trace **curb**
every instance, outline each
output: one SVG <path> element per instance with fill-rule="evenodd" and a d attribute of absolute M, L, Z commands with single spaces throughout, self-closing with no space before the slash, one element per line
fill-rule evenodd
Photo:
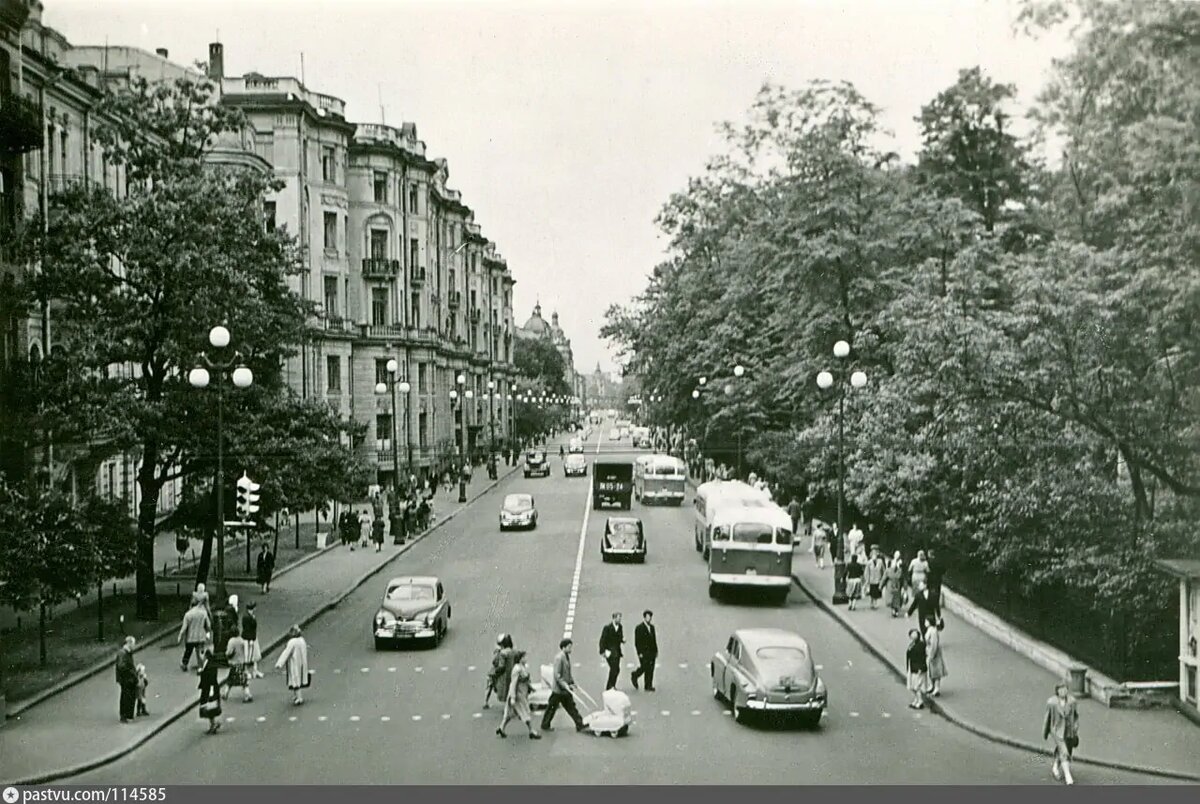
<path fill-rule="evenodd" d="M 931 711 L 941 716 L 954 725 L 990 741 L 1049 758 L 1054 754 L 1042 746 L 1003 734 L 977 724 L 957 713 L 938 699 L 928 699 L 928 705 Z M 886 653 L 861 631 L 851 623 L 845 615 L 811 589 L 794 574 L 791 579 L 814 603 L 843 627 L 870 653 L 883 663 L 901 682 L 906 680 L 906 670 L 893 661 Z M 1152 776 L 1196 782 L 1200 781 L 1200 775 L 1185 772 L 1106 760 L 1089 758 L 1075 753 L 1073 761 L 1088 765 Z"/>
<path fill-rule="evenodd" d="M 130 744 L 93 760 L 89 760 L 67 768 L 51 771 L 23 779 L 3 781 L 5 785 L 20 786 L 40 785 L 78 775 L 112 763 L 131 753 L 149 741 L 199 705 L 197 698 L 168 713 L 157 723 L 153 729 Z M 391 556 L 356 580 L 353 584 L 331 602 L 324 604 L 298 623 L 302 629 L 337 606 L 390 564 L 409 550 L 412 546 L 450 521 L 518 469 L 519 465 L 506 472 L 500 473 L 496 481 L 489 481 L 486 486 L 451 513 L 436 522 L 420 534 L 410 538 Z M 261 647 L 264 658 L 288 641 L 286 634 Z"/>
<path fill-rule="evenodd" d="M 102 660 L 23 700 L 9 703 L 5 719 L 14 718 L 31 708 L 73 687 L 114 666 L 115 659 L 110 658 Z M 296 560 L 273 575 L 272 580 L 276 579 L 341 545 L 334 544 Z M 178 628 L 174 625 L 169 625 L 138 642 L 139 649 L 150 646 L 177 632 Z M 228 584 L 234 579 L 227 579 Z"/>

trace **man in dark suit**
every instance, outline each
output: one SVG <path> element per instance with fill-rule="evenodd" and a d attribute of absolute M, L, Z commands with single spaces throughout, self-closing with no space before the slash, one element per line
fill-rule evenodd
<path fill-rule="evenodd" d="M 634 688 L 638 689 L 638 677 L 644 677 L 646 691 L 655 691 L 654 682 L 654 673 L 658 650 L 656 631 L 652 621 L 653 614 L 649 609 L 643 612 L 643 621 L 635 629 L 635 649 L 639 659 L 639 667 L 631 673 L 631 680 Z"/>
<path fill-rule="evenodd" d="M 609 667 L 609 673 L 605 690 L 615 689 L 620 667 L 620 661 L 622 657 L 622 646 L 624 642 L 623 629 L 621 622 L 622 616 L 620 612 L 613 612 L 612 621 L 603 628 L 599 642 L 599 652 L 607 660 Z"/>
<path fill-rule="evenodd" d="M 138 681 L 133 655 L 136 639 L 132 636 L 127 636 L 124 640 L 121 648 L 118 652 L 115 664 L 115 676 L 120 689 L 119 708 L 120 723 L 128 723 L 134 721 Z"/>
<path fill-rule="evenodd" d="M 943 579 L 945 575 L 945 568 L 933 549 L 929 549 L 927 557 L 928 569 L 926 579 L 926 583 L 930 596 L 937 607 L 937 614 L 940 619 L 941 596 Z"/>
<path fill-rule="evenodd" d="M 923 634 L 929 622 L 937 622 L 939 618 L 939 608 L 937 600 L 930 593 L 926 585 L 922 584 L 920 588 L 914 593 L 913 600 L 908 611 L 910 617 L 915 611 L 918 615 L 919 626 Z"/>

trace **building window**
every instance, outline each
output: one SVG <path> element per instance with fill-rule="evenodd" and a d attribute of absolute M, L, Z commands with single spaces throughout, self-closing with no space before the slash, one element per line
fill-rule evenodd
<path fill-rule="evenodd" d="M 274 131 L 268 132 L 255 132 L 255 152 L 269 163 L 274 164 Z"/>
<path fill-rule="evenodd" d="M 409 185 L 408 206 L 408 212 L 414 215 L 419 215 L 419 186 L 416 182 Z"/>
<path fill-rule="evenodd" d="M 325 212 L 323 217 L 324 223 L 324 248 L 336 251 L 337 247 L 337 214 L 334 212 Z"/>
<path fill-rule="evenodd" d="M 388 259 L 388 245 L 389 233 L 387 230 L 373 229 L 370 232 L 370 257 L 373 259 Z"/>
<path fill-rule="evenodd" d="M 411 237 L 410 242 L 409 264 L 410 270 L 419 267 L 419 239 Z"/>
<path fill-rule="evenodd" d="M 390 382 L 390 375 L 387 369 L 388 358 L 375 358 L 375 384 Z"/>
<path fill-rule="evenodd" d="M 338 303 L 338 279 L 335 277 L 324 277 L 323 283 L 325 311 L 327 317 L 332 318 L 340 318 L 340 309 Z"/>
<path fill-rule="evenodd" d="M 390 414 L 377 414 L 376 419 L 376 437 L 377 449 L 384 451 L 391 449 L 392 426 L 392 418 Z"/>
<path fill-rule="evenodd" d="M 387 204 L 388 174 L 382 171 L 375 171 L 373 175 L 374 202 L 382 204 Z"/>
<path fill-rule="evenodd" d="M 336 183 L 336 172 L 335 149 L 329 146 L 323 146 L 321 150 L 321 157 L 322 177 L 325 182 Z"/>
<path fill-rule="evenodd" d="M 411 327 L 420 329 L 421 325 L 421 300 L 419 292 L 413 292 L 411 296 Z"/>
<path fill-rule="evenodd" d="M 371 322 L 373 326 L 383 326 L 387 324 L 387 290 L 384 288 L 373 288 L 371 292 Z"/>
<path fill-rule="evenodd" d="M 420 394 L 428 393 L 428 379 L 427 364 L 423 363 L 417 363 L 417 392 Z"/>
<path fill-rule="evenodd" d="M 341 386 L 340 357 L 331 355 L 326 357 L 326 368 L 327 392 L 340 392 Z"/>
<path fill-rule="evenodd" d="M 264 221 L 266 232 L 274 232 L 276 229 L 276 201 L 264 201 Z"/>
<path fill-rule="evenodd" d="M 425 449 L 427 446 L 428 420 L 428 414 L 422 411 L 418 418 L 418 444 L 421 449 Z"/>

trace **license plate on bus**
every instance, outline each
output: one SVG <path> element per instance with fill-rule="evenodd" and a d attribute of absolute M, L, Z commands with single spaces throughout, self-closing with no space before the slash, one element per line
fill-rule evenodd
<path fill-rule="evenodd" d="M 757 570 L 754 568 L 749 568 L 745 571 L 747 575 L 757 575 Z"/>

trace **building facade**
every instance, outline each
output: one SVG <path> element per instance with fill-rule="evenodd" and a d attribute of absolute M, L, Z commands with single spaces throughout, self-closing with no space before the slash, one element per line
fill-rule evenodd
<path fill-rule="evenodd" d="M 542 339 L 550 341 L 562 357 L 564 365 L 564 381 L 574 397 L 584 398 L 582 379 L 574 367 L 574 357 L 571 342 L 560 326 L 558 312 L 553 312 L 549 323 L 543 318 L 541 304 L 537 301 L 531 315 L 522 327 L 517 330 L 517 337 L 524 339 Z"/>

